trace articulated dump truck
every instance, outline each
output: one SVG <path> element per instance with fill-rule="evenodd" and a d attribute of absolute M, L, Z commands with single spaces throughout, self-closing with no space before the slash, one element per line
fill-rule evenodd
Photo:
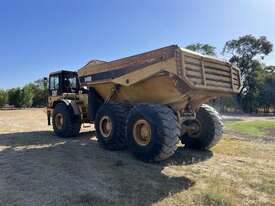
<path fill-rule="evenodd" d="M 51 73 L 49 77 L 49 92 L 47 112 L 49 125 L 52 123 L 55 134 L 63 138 L 78 136 L 82 123 L 94 123 L 96 131 L 96 136 L 100 145 L 104 148 L 110 150 L 121 150 L 127 148 L 138 158 L 147 162 L 153 162 L 167 159 L 175 153 L 179 140 L 188 148 L 205 150 L 214 146 L 222 136 L 223 130 L 223 124 L 217 110 L 205 104 L 210 100 L 218 97 L 236 94 L 241 90 L 240 70 L 226 61 L 203 55 L 173 45 L 145 53 L 109 62 L 93 60 L 76 72 L 62 71 Z"/>

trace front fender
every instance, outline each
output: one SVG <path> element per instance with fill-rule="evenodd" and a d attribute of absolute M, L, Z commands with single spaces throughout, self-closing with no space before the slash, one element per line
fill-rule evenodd
<path fill-rule="evenodd" d="M 80 111 L 77 103 L 75 100 L 65 99 L 59 100 L 59 103 L 62 102 L 66 104 L 66 105 L 71 107 L 72 108 L 75 115 L 80 115 Z"/>

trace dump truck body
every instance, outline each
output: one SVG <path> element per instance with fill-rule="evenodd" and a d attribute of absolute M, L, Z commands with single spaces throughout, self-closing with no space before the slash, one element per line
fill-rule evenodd
<path fill-rule="evenodd" d="M 118 93 L 113 98 L 114 101 L 134 103 L 148 102 L 169 105 L 176 110 L 180 110 L 186 107 L 189 98 L 194 108 L 198 108 L 202 103 L 217 97 L 231 95 L 240 91 L 240 73 L 238 69 L 228 62 L 211 57 L 205 56 L 173 45 L 164 48 L 110 62 L 92 62 L 86 65 L 78 71 L 80 82 L 82 86 L 93 87 L 105 99 L 109 98 L 114 85 L 120 85 L 121 87 Z"/>

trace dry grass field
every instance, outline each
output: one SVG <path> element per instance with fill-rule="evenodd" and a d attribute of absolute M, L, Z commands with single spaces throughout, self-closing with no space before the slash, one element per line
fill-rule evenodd
<path fill-rule="evenodd" d="M 275 205 L 275 136 L 272 127 L 273 123 L 269 122 L 255 130 L 255 135 L 246 133 L 248 127 L 257 127 L 258 123 L 253 122 L 254 126 L 241 126 L 237 123 L 227 123 L 226 132 L 222 141 L 210 151 L 198 152 L 185 149 L 180 145 L 174 157 L 167 161 L 159 164 L 147 164 L 135 159 L 126 151 L 112 152 L 101 149 L 97 143 L 95 133 L 91 127 L 85 127 L 79 137 L 74 139 L 61 139 L 54 136 L 51 127 L 47 126 L 46 116 L 41 109 L 31 109 L 33 110 L 0 111 L 0 205 L 24 205 L 28 206 L 37 205 L 116 205 L 120 206 L 127 205 L 169 205 L 173 206 L 180 205 L 222 205 L 226 206 L 233 205 Z"/>

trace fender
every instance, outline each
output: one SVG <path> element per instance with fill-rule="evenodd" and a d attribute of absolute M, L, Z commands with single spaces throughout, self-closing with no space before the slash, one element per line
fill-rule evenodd
<path fill-rule="evenodd" d="M 74 115 L 80 115 L 80 111 L 77 103 L 75 100 L 65 99 L 61 99 L 56 103 L 60 103 L 62 102 L 68 106 L 70 106 L 72 109 L 74 113 Z"/>

